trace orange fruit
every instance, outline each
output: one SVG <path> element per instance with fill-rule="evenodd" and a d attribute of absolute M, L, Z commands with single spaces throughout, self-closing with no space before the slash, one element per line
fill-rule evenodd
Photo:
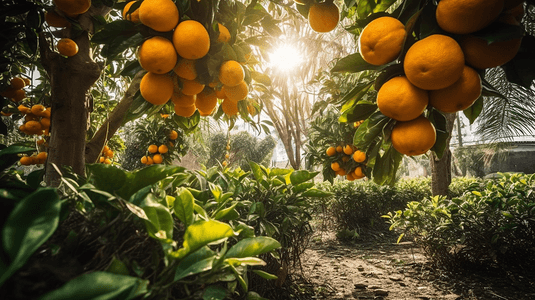
<path fill-rule="evenodd" d="M 187 107 L 188 106 L 194 105 L 196 101 L 196 97 L 194 94 L 193 96 L 189 95 L 185 95 L 180 92 L 176 93 L 176 92 L 172 95 L 171 99 L 174 105 L 177 106 Z"/>
<path fill-rule="evenodd" d="M 219 33 L 218 37 L 217 42 L 229 42 L 231 37 L 230 34 L 229 30 L 223 25 L 219 23 L 218 22 Z"/>
<path fill-rule="evenodd" d="M 338 7 L 331 1 L 326 1 L 321 3 L 313 3 L 310 7 L 309 11 L 308 16 L 309 23 L 312 29 L 317 32 L 328 32 L 333 30 L 337 25 L 340 19 L 340 15 Z"/>
<path fill-rule="evenodd" d="M 46 109 L 43 105 L 39 104 L 38 104 L 31 106 L 31 113 L 35 115 L 36 116 L 42 116 L 42 115 L 46 110 Z"/>
<path fill-rule="evenodd" d="M 222 164 L 223 167 L 226 167 L 228 165 L 227 161 L 223 161 Z"/>
<path fill-rule="evenodd" d="M 26 120 L 24 121 L 38 121 L 39 119 L 40 118 L 31 113 L 27 114 L 26 114 L 24 119 Z"/>
<path fill-rule="evenodd" d="M 109 158 L 113 158 L 114 156 L 114 152 L 112 150 L 108 150 L 105 152 L 105 156 Z"/>
<path fill-rule="evenodd" d="M 26 78 L 23 78 L 24 81 L 26 86 L 29 86 L 31 84 L 31 80 L 30 79 L 25 77 Z"/>
<path fill-rule="evenodd" d="M 54 3 L 57 8 L 67 14 L 72 15 L 78 15 L 86 12 L 91 6 L 91 0 L 53 0 Z"/>
<path fill-rule="evenodd" d="M 340 176 L 345 176 L 347 175 L 347 171 L 346 173 L 345 169 L 341 168 L 337 171 L 335 171 L 336 174 Z"/>
<path fill-rule="evenodd" d="M 167 32 L 173 30 L 177 25 L 179 21 L 179 12 L 174 2 L 170 0 L 144 0 L 139 8 L 139 19 L 141 23 L 157 31 L 162 32 Z"/>
<path fill-rule="evenodd" d="M 41 139 L 37 141 L 36 144 L 39 145 L 39 146 L 44 144 L 45 142 L 45 140 L 43 139 Z"/>
<path fill-rule="evenodd" d="M 104 161 L 104 164 L 111 164 L 112 163 L 110 159 L 106 158 Z"/>
<path fill-rule="evenodd" d="M 344 146 L 343 151 L 345 154 L 349 155 L 353 154 L 353 150 L 354 151 L 352 146 L 348 144 L 349 145 Z"/>
<path fill-rule="evenodd" d="M 352 157 L 350 156 L 343 156 L 342 159 L 343 163 L 344 162 L 350 161 L 348 160 Z"/>
<path fill-rule="evenodd" d="M 16 108 L 23 114 L 27 114 L 31 113 L 31 108 L 26 107 L 26 106 L 21 104 Z"/>
<path fill-rule="evenodd" d="M 163 144 L 158 147 L 158 152 L 162 154 L 164 154 L 168 152 L 168 147 L 165 145 Z"/>
<path fill-rule="evenodd" d="M 168 137 L 170 138 L 168 139 L 175 140 L 178 138 L 178 134 L 175 130 L 171 130 Z"/>
<path fill-rule="evenodd" d="M 359 150 L 356 150 L 353 154 L 353 158 L 355 162 L 361 163 L 365 161 L 366 159 L 366 153 Z"/>
<path fill-rule="evenodd" d="M 224 99 L 222 103 L 221 102 L 221 107 L 223 111 L 226 115 L 231 116 L 237 115 L 239 111 L 238 107 L 238 103 L 228 99 Z"/>
<path fill-rule="evenodd" d="M 153 162 L 153 158 L 149 156 L 147 156 L 147 161 L 146 165 L 151 165 L 155 162 Z"/>
<path fill-rule="evenodd" d="M 182 89 L 180 90 L 183 94 L 192 96 L 197 94 L 201 92 L 204 89 L 205 85 L 200 83 L 196 80 L 193 80 L 181 79 L 182 85 Z"/>
<path fill-rule="evenodd" d="M 430 91 L 429 94 L 429 101 L 430 105 L 443 112 L 448 113 L 452 113 L 463 110 L 471 106 L 481 95 L 482 88 L 481 79 L 478 73 L 473 69 L 467 66 L 465 66 L 462 74 L 459 80 L 452 85 L 443 89 Z"/>
<path fill-rule="evenodd" d="M 147 71 L 157 74 L 162 74 L 170 72 L 176 65 L 178 57 L 173 45 L 171 41 L 163 37 L 155 36 L 144 41 L 138 51 L 139 63 Z"/>
<path fill-rule="evenodd" d="M 343 152 L 343 147 L 340 145 L 336 147 L 336 151 L 339 153 Z"/>
<path fill-rule="evenodd" d="M 169 75 L 163 74 L 156 74 L 151 72 L 147 72 L 143 77 L 140 83 L 140 90 L 141 94 L 145 100 L 155 105 L 162 105 L 166 103 L 170 99 L 173 94 L 174 86 L 173 81 Z"/>
<path fill-rule="evenodd" d="M 192 116 L 195 113 L 196 109 L 196 105 L 184 106 L 175 105 L 174 107 L 174 111 L 176 115 L 184 117 L 188 117 Z"/>
<path fill-rule="evenodd" d="M 108 145 L 104 145 L 102 152 L 103 153 L 108 152 L 106 151 L 110 150 L 109 146 Z"/>
<path fill-rule="evenodd" d="M 47 107 L 45 112 L 42 113 L 42 117 L 50 118 L 51 116 L 51 107 Z"/>
<path fill-rule="evenodd" d="M 437 4 L 436 15 L 437 23 L 446 32 L 457 34 L 465 34 L 477 31 L 486 27 L 496 19 L 502 11 L 504 6 L 504 0 L 442 0 Z"/>
<path fill-rule="evenodd" d="M 331 146 L 327 148 L 326 153 L 329 156 L 334 156 L 337 152 L 336 153 L 336 148 Z"/>
<path fill-rule="evenodd" d="M 32 158 L 27 156 L 22 156 L 24 157 L 21 157 L 19 161 L 21 165 L 31 165 L 33 164 L 33 160 Z"/>
<path fill-rule="evenodd" d="M 198 59 L 204 57 L 208 52 L 210 48 L 210 38 L 207 30 L 202 24 L 194 20 L 186 20 L 179 23 L 173 34 L 173 43 L 178 54 L 182 57 L 188 59 Z"/>
<path fill-rule="evenodd" d="M 39 134 L 41 133 L 43 128 L 42 127 L 41 123 L 37 121 L 29 121 L 24 124 L 25 126 L 26 131 L 27 131 L 32 134 Z"/>
<path fill-rule="evenodd" d="M 377 95 L 377 105 L 382 114 L 393 119 L 401 121 L 406 121 L 414 119 L 421 115 L 428 105 L 429 99 L 428 92 L 419 88 L 414 85 L 404 76 L 400 76 L 392 78 L 382 85 Z"/>
<path fill-rule="evenodd" d="M 191 60 L 183 58 L 179 59 L 176 65 L 173 70 L 178 77 L 189 80 L 193 80 L 197 78 L 197 74 L 195 66 L 196 62 L 195 60 Z"/>
<path fill-rule="evenodd" d="M 147 164 L 148 162 L 148 157 L 147 156 L 143 156 L 140 160 L 142 164 Z"/>
<path fill-rule="evenodd" d="M 78 50 L 78 45 L 71 39 L 67 38 L 63 38 L 58 41 L 57 45 L 58 52 L 62 55 L 69 57 L 71 57 L 77 54 L 79 49 Z"/>
<path fill-rule="evenodd" d="M 489 44 L 484 40 L 472 35 L 467 35 L 460 39 L 460 44 L 466 60 L 466 64 L 478 69 L 485 69 L 503 65 L 514 58 L 520 48 L 521 43 L 521 39 L 514 39 L 503 41 L 494 42 Z"/>
<path fill-rule="evenodd" d="M 45 20 L 48 24 L 49 26 L 62 28 L 71 26 L 71 23 L 65 18 L 61 16 L 54 11 L 48 11 L 46 12 L 45 13 Z"/>
<path fill-rule="evenodd" d="M 504 11 L 506 10 L 510 10 L 517 7 L 522 5 L 523 7 L 523 3 L 526 1 L 524 0 L 505 0 L 504 3 Z"/>
<path fill-rule="evenodd" d="M 1 92 L 0 91 L 0 95 L 9 99 L 13 98 L 15 96 L 15 92 L 19 90 L 13 88 L 10 86 L 9 86 Z"/>
<path fill-rule="evenodd" d="M 354 181 L 355 179 L 353 175 L 354 173 L 352 172 L 350 172 L 346 174 L 346 180 L 350 181 Z"/>
<path fill-rule="evenodd" d="M 410 47 L 406 54 L 403 67 L 407 78 L 410 82 L 421 89 L 428 90 L 442 89 L 452 84 L 460 78 L 464 67 L 464 55 L 458 43 L 450 37 L 439 34 L 435 34 L 418 41 Z"/>
<path fill-rule="evenodd" d="M 100 163 L 104 163 L 105 159 L 105 157 L 101 156 L 100 155 L 99 161 Z"/>
<path fill-rule="evenodd" d="M 358 40 L 358 45 L 361 56 L 367 62 L 374 65 L 382 65 L 390 62 L 396 59 L 400 54 L 406 35 L 405 26 L 398 19 L 391 17 L 380 17 L 370 22 L 363 30 Z"/>
<path fill-rule="evenodd" d="M 26 98 L 26 94 L 25 90 L 19 89 L 21 90 L 18 90 L 14 91 L 14 96 L 12 100 L 15 102 L 19 102 L 25 98 Z"/>
<path fill-rule="evenodd" d="M 219 80 L 222 84 L 230 87 L 235 86 L 243 82 L 245 75 L 243 68 L 239 62 L 233 60 L 229 60 L 224 62 L 221 66 L 219 72 L 219 77 L 218 75 Z"/>
<path fill-rule="evenodd" d="M 216 97 L 219 99 L 225 99 L 226 97 L 225 92 L 222 87 L 221 89 L 215 89 Z"/>
<path fill-rule="evenodd" d="M 48 155 L 47 156 L 47 152 L 39 152 L 36 157 L 39 164 L 43 164 L 46 160 Z"/>
<path fill-rule="evenodd" d="M 155 154 L 152 159 L 153 159 L 154 164 L 161 164 L 163 161 L 163 157 L 159 154 Z"/>
<path fill-rule="evenodd" d="M 14 89 L 21 89 L 26 85 L 24 80 L 23 79 L 19 77 L 15 77 L 10 80 L 10 86 Z"/>
<path fill-rule="evenodd" d="M 436 140 L 436 133 L 435 128 L 429 120 L 422 115 L 422 116 L 410 121 L 398 121 L 394 126 L 391 133 L 392 146 L 400 153 L 410 156 L 420 155 L 425 153 L 432 148 Z"/>
<path fill-rule="evenodd" d="M 360 179 L 364 177 L 365 177 L 365 175 L 362 169 L 363 168 L 359 166 L 359 167 L 356 168 L 353 172 L 353 177 L 356 179 Z"/>
<path fill-rule="evenodd" d="M 42 127 L 42 129 L 49 129 L 50 127 L 50 119 L 48 118 L 41 118 L 40 123 Z"/>
<path fill-rule="evenodd" d="M 139 15 L 139 7 L 135 10 L 129 14 L 128 13 L 131 7 L 136 1 L 131 1 L 126 4 L 123 10 L 122 15 L 123 19 L 131 21 L 135 23 L 139 23 L 140 22 Z"/>
<path fill-rule="evenodd" d="M 248 87 L 244 80 L 237 85 L 232 87 L 224 85 L 222 89 L 225 94 L 226 98 L 227 98 L 232 101 L 236 102 L 240 100 L 242 100 L 246 98 L 248 94 Z"/>
<path fill-rule="evenodd" d="M 331 165 L 331 169 L 336 172 L 337 171 L 341 170 L 340 169 L 340 164 L 337 162 L 332 162 Z"/>
<path fill-rule="evenodd" d="M 207 113 L 209 114 L 213 111 L 217 104 L 217 98 L 216 94 L 213 89 L 209 88 L 205 88 L 201 93 L 197 94 L 196 98 L 195 105 L 201 114 L 203 113 Z"/>
<path fill-rule="evenodd" d="M 148 152 L 150 153 L 154 153 L 158 152 L 158 146 L 154 144 L 151 144 L 148 148 Z"/>

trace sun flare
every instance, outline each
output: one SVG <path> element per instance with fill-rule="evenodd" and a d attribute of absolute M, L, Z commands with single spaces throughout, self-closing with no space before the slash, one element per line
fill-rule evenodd
<path fill-rule="evenodd" d="M 290 72 L 302 62 L 302 58 L 301 55 L 295 47 L 289 44 L 283 44 L 274 50 L 269 56 L 269 63 L 271 67 L 279 71 L 284 72 Z"/>

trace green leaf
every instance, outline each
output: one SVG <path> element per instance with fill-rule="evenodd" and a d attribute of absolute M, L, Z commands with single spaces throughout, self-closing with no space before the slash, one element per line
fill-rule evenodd
<path fill-rule="evenodd" d="M 205 271 L 203 264 L 198 264 L 196 267 L 195 264 L 201 261 L 206 260 L 211 257 L 212 262 L 215 258 L 215 252 L 211 250 L 205 246 L 194 252 L 188 255 L 181 261 L 177 267 L 175 274 L 174 281 L 180 280 L 185 277 Z M 207 262 L 204 266 L 208 266 Z"/>
<path fill-rule="evenodd" d="M 23 199 L 18 203 L 8 217 L 2 230 L 2 242 L 4 250 L 10 260 L 9 262 L 0 262 L 0 286 L 17 270 L 25 264 L 28 259 L 54 232 L 58 226 L 61 207 L 60 200 L 55 188 L 43 188 L 34 192 Z"/>
<path fill-rule="evenodd" d="M 124 198 L 124 199 L 128 199 L 135 193 L 139 190 L 145 187 L 153 184 L 163 179 L 178 173 L 182 173 L 185 169 L 183 167 L 175 166 L 157 165 L 153 165 L 133 172 L 128 173 L 127 182 L 126 180 L 125 184 L 121 189 L 117 190 L 117 194 Z"/>
<path fill-rule="evenodd" d="M 378 137 L 382 134 L 383 129 L 388 123 L 391 119 L 385 116 L 379 111 L 374 113 L 367 119 L 358 127 L 353 139 L 353 143 L 356 147 L 362 151 L 365 151 L 372 142 Z"/>
<path fill-rule="evenodd" d="M 271 280 L 278 279 L 278 276 L 271 274 L 261 270 L 253 270 L 253 272 L 265 279 Z"/>
<path fill-rule="evenodd" d="M 339 119 L 339 122 L 354 122 L 367 119 L 375 112 L 377 111 L 377 104 L 373 102 L 366 100 L 360 100 L 356 105 L 344 112 L 342 114 Z"/>
<path fill-rule="evenodd" d="M 375 8 L 377 4 L 376 4 L 375 0 L 361 0 L 358 2 L 357 11 L 357 15 L 359 19 L 361 19 L 365 18 L 374 11 Z"/>
<path fill-rule="evenodd" d="M 189 276 L 204 272 L 212 269 L 214 258 L 215 257 L 211 256 L 210 257 L 203 259 L 199 261 L 195 261 L 195 263 L 191 265 L 189 265 L 189 267 L 185 269 L 177 268 L 177 272 L 175 274 L 175 279 L 173 280 L 177 281 L 186 277 Z"/>
<path fill-rule="evenodd" d="M 320 172 L 311 172 L 304 170 L 295 170 L 297 171 L 293 171 L 290 175 L 290 181 L 293 185 L 297 185 L 310 180 L 314 178 Z"/>
<path fill-rule="evenodd" d="M 265 180 L 265 176 L 266 176 L 262 169 L 260 165 L 252 161 L 249 162 L 249 163 L 254 176 L 256 180 L 256 181 L 261 182 Z"/>
<path fill-rule="evenodd" d="M 400 163 L 403 159 L 403 155 L 398 152 L 391 146 L 381 155 L 377 155 L 375 163 L 373 167 L 373 176 L 374 182 L 380 185 L 386 184 L 393 184 L 395 180 L 395 176 Z"/>
<path fill-rule="evenodd" d="M 24 146 L 15 145 L 11 145 L 1 150 L 0 151 L 0 171 L 1 171 L 9 167 L 19 160 L 18 154 L 21 153 L 30 153 L 36 151 L 36 150 L 37 149 Z"/>
<path fill-rule="evenodd" d="M 529 90 L 535 80 L 535 61 L 533 58 L 533 53 L 535 53 L 535 37 L 532 35 L 526 35 L 522 40 L 521 46 L 518 52 L 514 58 L 502 66 L 501 66 L 505 72 L 506 77 L 508 81 L 519 85 Z"/>
<path fill-rule="evenodd" d="M 62 300 L 66 299 L 89 300 L 93 299 L 104 300 L 126 300 L 133 299 L 147 293 L 148 280 L 144 280 L 134 277 L 120 275 L 104 272 L 92 272 L 78 277 L 68 282 L 60 288 L 41 297 L 40 300 Z"/>
<path fill-rule="evenodd" d="M 225 262 L 233 266 L 247 265 L 252 266 L 265 266 L 266 262 L 263 260 L 259 258 L 253 257 L 247 257 L 243 258 L 229 258 L 225 259 Z"/>
<path fill-rule="evenodd" d="M 237 235 L 228 224 L 213 220 L 200 220 L 187 227 L 184 237 L 183 248 L 179 249 L 171 254 L 180 259 L 189 253 L 213 242 L 220 241 L 232 236 Z"/>
<path fill-rule="evenodd" d="M 114 195 L 116 191 L 124 187 L 127 183 L 127 172 L 116 167 L 110 165 L 102 164 L 86 164 L 86 168 L 88 172 L 89 179 L 88 181 L 93 184 L 97 188 L 107 192 Z"/>
<path fill-rule="evenodd" d="M 114 257 L 112 261 L 106 270 L 106 272 L 107 272 L 120 275 L 129 275 L 129 271 L 125 263 L 115 257 Z"/>
<path fill-rule="evenodd" d="M 148 219 L 149 220 L 144 222 L 146 223 L 149 235 L 158 239 L 172 239 L 173 233 L 173 219 L 170 212 L 166 207 L 159 203 L 154 199 L 153 194 L 149 194 L 149 197 L 147 197 L 142 207 Z"/>
<path fill-rule="evenodd" d="M 464 115 L 469 119 L 470 124 L 473 124 L 482 111 L 483 109 L 483 98 L 481 95 L 471 106 L 464 110 L 463 111 Z"/>
<path fill-rule="evenodd" d="M 240 241 L 231 248 L 230 248 L 225 257 L 228 258 L 236 258 L 251 257 L 266 253 L 278 248 L 281 247 L 280 243 L 276 240 L 272 238 L 264 236 L 257 237 L 247 238 Z"/>
<path fill-rule="evenodd" d="M 122 36 L 116 38 L 108 44 L 105 45 L 102 49 L 101 54 L 105 57 L 112 59 L 113 58 L 127 49 L 131 47 L 136 47 L 141 44 L 146 38 L 139 32 L 131 36 L 126 37 Z"/>
<path fill-rule="evenodd" d="M 216 285 L 210 285 L 204 290 L 202 299 L 205 300 L 220 300 L 227 299 L 227 291 L 224 287 Z"/>
<path fill-rule="evenodd" d="M 377 66 L 370 64 L 363 59 L 360 53 L 354 53 L 338 60 L 335 65 L 331 70 L 331 72 L 347 72 L 354 73 L 366 70 L 381 70 L 386 66 Z"/>
<path fill-rule="evenodd" d="M 316 198 L 324 197 L 328 197 L 333 195 L 332 193 L 314 188 L 308 190 L 302 194 L 305 197 L 318 197 Z"/>
<path fill-rule="evenodd" d="M 239 216 L 238 212 L 235 209 L 238 203 L 236 202 L 231 206 L 227 208 L 220 210 L 215 214 L 214 219 L 219 220 L 233 220 L 238 218 Z"/>
<path fill-rule="evenodd" d="M 192 224 L 194 216 L 194 197 L 188 189 L 182 187 L 178 189 L 176 198 L 174 202 L 174 213 L 179 219 L 186 227 Z"/>

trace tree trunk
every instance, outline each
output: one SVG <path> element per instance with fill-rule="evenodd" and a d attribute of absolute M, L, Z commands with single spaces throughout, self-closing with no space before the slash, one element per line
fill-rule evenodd
<path fill-rule="evenodd" d="M 452 155 L 449 146 L 455 118 L 456 114 L 452 113 L 453 114 L 445 114 L 447 130 L 450 134 L 446 142 L 446 148 L 443 155 L 441 159 L 438 159 L 434 152 L 431 152 L 430 159 L 430 164 L 432 176 L 432 195 L 443 195 L 448 196 L 449 186 L 451 182 L 451 161 Z"/>

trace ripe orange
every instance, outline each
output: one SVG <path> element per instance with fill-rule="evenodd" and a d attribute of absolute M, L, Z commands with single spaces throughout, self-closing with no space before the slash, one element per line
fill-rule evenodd
<path fill-rule="evenodd" d="M 223 63 L 220 68 L 218 77 L 220 81 L 224 85 L 231 87 L 231 86 L 235 86 L 241 83 L 244 79 L 245 74 L 242 66 L 238 62 L 233 60 L 230 60 Z"/>
<path fill-rule="evenodd" d="M 331 146 L 328 149 L 327 147 L 326 154 L 329 156 L 334 156 L 337 152 L 336 153 L 336 148 Z"/>
<path fill-rule="evenodd" d="M 24 77 L 23 79 L 25 83 L 26 86 L 29 86 L 31 84 L 31 80 L 28 78 Z"/>
<path fill-rule="evenodd" d="M 49 26 L 62 28 L 71 26 L 71 23 L 65 18 L 56 13 L 56 12 L 52 10 L 50 11 L 45 12 L 45 20 L 48 24 Z"/>
<path fill-rule="evenodd" d="M 236 102 L 240 100 L 242 100 L 246 98 L 248 94 L 248 87 L 244 80 L 237 85 L 231 87 L 224 85 L 222 89 L 225 94 L 226 98 L 227 98 L 232 101 Z"/>
<path fill-rule="evenodd" d="M 181 79 L 182 85 L 182 89 L 180 90 L 183 94 L 192 96 L 197 94 L 201 92 L 204 89 L 205 85 L 200 83 L 196 80 L 193 80 Z"/>
<path fill-rule="evenodd" d="M 360 167 L 358 167 L 354 170 L 353 175 L 355 179 L 360 179 L 365 177 L 366 176 L 363 171 L 362 168 L 363 167 L 358 166 Z"/>
<path fill-rule="evenodd" d="M 353 158 L 355 162 L 361 163 L 365 161 L 366 159 L 366 153 L 359 150 L 356 150 L 353 154 Z"/>
<path fill-rule="evenodd" d="M 128 13 L 131 7 L 136 1 L 131 1 L 126 4 L 123 10 L 122 15 L 123 19 L 131 21 L 134 23 L 138 23 L 140 22 L 139 15 L 139 7 L 135 10 L 129 14 Z"/>
<path fill-rule="evenodd" d="M 392 130 L 391 136 L 392 146 L 400 153 L 410 156 L 420 155 L 425 153 L 432 148 L 436 140 L 436 132 L 432 123 L 422 115 L 422 116 L 410 121 L 397 121 Z"/>
<path fill-rule="evenodd" d="M 18 77 L 15 77 L 10 80 L 10 85 L 13 89 L 17 89 L 17 90 L 21 89 L 26 85 L 24 80 L 22 78 Z"/>
<path fill-rule="evenodd" d="M 405 57 L 404 64 L 404 70 L 408 80 L 413 84 L 418 87 L 425 90 L 432 90 L 444 88 L 452 84 L 460 78 L 464 67 L 464 56 L 460 46 L 455 40 L 450 37 L 439 34 L 435 34 L 418 41 L 410 47 Z"/>
<path fill-rule="evenodd" d="M 112 163 L 110 159 L 106 158 L 104 161 L 104 164 L 111 164 Z"/>
<path fill-rule="evenodd" d="M 179 55 L 184 58 L 189 59 L 198 59 L 204 57 L 208 52 L 210 48 L 210 37 L 205 27 L 197 21 L 193 20 L 186 20 L 179 23 L 173 34 L 173 43 Z"/>
<path fill-rule="evenodd" d="M 196 105 L 184 106 L 175 105 L 174 107 L 174 111 L 176 115 L 184 117 L 188 117 L 192 116 L 195 113 L 196 109 Z"/>
<path fill-rule="evenodd" d="M 51 107 L 47 107 L 45 112 L 42 113 L 42 117 L 50 118 L 51 116 Z"/>
<path fill-rule="evenodd" d="M 189 80 L 193 80 L 197 78 L 197 74 L 195 66 L 196 62 L 195 60 L 191 60 L 183 58 L 179 59 L 176 65 L 173 70 L 178 77 Z"/>
<path fill-rule="evenodd" d="M 139 63 L 147 71 L 157 74 L 162 74 L 170 72 L 176 65 L 178 57 L 172 42 L 165 38 L 160 36 L 155 36 L 144 41 L 138 51 Z"/>
<path fill-rule="evenodd" d="M 228 165 L 227 161 L 223 161 L 222 164 L 223 167 L 226 167 Z"/>
<path fill-rule="evenodd" d="M 180 92 L 176 93 L 177 92 L 174 92 L 171 98 L 172 101 L 175 106 L 180 106 L 185 107 L 190 106 L 195 104 L 196 100 L 196 96 L 194 95 L 186 95 Z"/>
<path fill-rule="evenodd" d="M 430 91 L 429 94 L 429 103 L 438 110 L 447 113 L 451 113 L 463 110 L 471 106 L 481 95 L 482 88 L 481 79 L 478 73 L 473 69 L 467 66 L 465 66 L 460 79 L 452 85 L 443 89 Z"/>
<path fill-rule="evenodd" d="M 336 172 L 337 171 L 341 170 L 340 169 L 340 166 L 338 162 L 332 162 L 331 165 L 331 169 Z"/>
<path fill-rule="evenodd" d="M 32 113 L 28 113 L 30 114 L 26 114 L 24 119 L 26 120 L 24 121 L 39 121 L 39 117 L 38 117 Z"/>
<path fill-rule="evenodd" d="M 175 140 L 178 138 L 178 134 L 175 130 L 171 130 L 168 137 L 170 138 L 168 139 Z"/>
<path fill-rule="evenodd" d="M 63 38 L 58 41 L 57 46 L 58 52 L 62 55 L 66 56 L 71 57 L 77 54 L 79 49 L 78 50 L 78 45 L 71 39 L 67 38 Z"/>
<path fill-rule="evenodd" d="M 340 15 L 338 7 L 334 4 L 332 0 L 328 0 L 321 3 L 315 3 L 310 6 L 308 17 L 309 23 L 312 29 L 317 32 L 328 32 L 333 30 L 337 25 L 340 19 Z"/>
<path fill-rule="evenodd" d="M 405 26 L 398 19 L 391 17 L 380 17 L 370 22 L 363 30 L 359 37 L 358 44 L 359 50 L 363 59 L 367 62 L 374 65 L 382 65 L 392 61 L 398 57 L 401 51 L 406 35 Z"/>
<path fill-rule="evenodd" d="M 39 164 L 43 164 L 46 160 L 48 156 L 47 153 L 48 152 L 39 152 L 36 157 Z"/>
<path fill-rule="evenodd" d="M 347 174 L 346 170 L 343 168 L 341 168 L 337 171 L 335 171 L 336 174 L 340 176 L 346 176 Z"/>
<path fill-rule="evenodd" d="M 26 131 L 27 131 L 31 134 L 39 134 L 41 133 L 43 128 L 42 127 L 41 123 L 37 121 L 29 121 L 24 124 L 25 126 Z"/>
<path fill-rule="evenodd" d="M 348 144 L 349 145 L 344 146 L 343 151 L 345 154 L 349 155 L 353 154 L 354 150 L 352 146 Z"/>
<path fill-rule="evenodd" d="M 218 42 L 226 42 L 230 41 L 230 37 L 231 38 L 229 30 L 223 25 L 219 23 L 218 24 L 219 31 L 219 35 L 217 41 Z"/>
<path fill-rule="evenodd" d="M 201 114 L 203 113 L 210 114 L 214 109 L 217 104 L 217 98 L 216 94 L 213 89 L 209 88 L 205 88 L 201 93 L 197 94 L 195 104 L 197 108 Z"/>
<path fill-rule="evenodd" d="M 457 34 L 465 34 L 474 32 L 484 28 L 494 21 L 502 11 L 504 4 L 504 0 L 442 0 L 437 4 L 436 15 L 437 23 L 446 32 Z"/>
<path fill-rule="evenodd" d="M 162 75 L 149 72 L 145 74 L 140 83 L 140 90 L 141 94 L 145 100 L 155 105 L 162 105 L 166 103 L 170 99 L 173 94 L 174 85 L 172 80 L 170 76 L 163 74 Z"/>
<path fill-rule="evenodd" d="M 355 179 L 353 175 L 354 173 L 352 172 L 350 172 L 346 174 L 346 180 L 350 181 L 354 181 Z"/>
<path fill-rule="evenodd" d="M 148 156 L 146 157 L 147 159 L 146 165 L 152 165 L 154 163 L 152 157 Z"/>
<path fill-rule="evenodd" d="M 105 156 L 109 158 L 113 158 L 114 156 L 114 152 L 110 149 L 111 150 L 107 150 L 105 153 Z"/>
<path fill-rule="evenodd" d="M 179 21 L 179 12 L 174 2 L 170 0 L 144 0 L 139 9 L 139 19 L 141 23 L 157 31 L 162 32 L 167 32 L 173 30 L 177 25 Z"/>
<path fill-rule="evenodd" d="M 419 88 L 414 85 L 404 76 L 398 76 L 389 80 L 381 86 L 377 95 L 377 104 L 380 111 L 386 116 L 399 121 L 406 121 L 414 119 L 421 115 L 428 105 L 429 99 L 428 92 Z"/>
<path fill-rule="evenodd" d="M 168 147 L 165 145 L 163 144 L 158 147 L 158 151 L 160 154 L 164 154 L 168 152 Z"/>
<path fill-rule="evenodd" d="M 53 0 L 54 3 L 58 9 L 70 15 L 78 15 L 86 12 L 91 6 L 91 0 Z"/>
<path fill-rule="evenodd" d="M 231 116 L 237 115 L 239 111 L 238 107 L 238 103 L 234 101 L 228 99 L 224 99 L 222 103 L 221 102 L 221 107 L 223 111 L 226 115 Z"/>
<path fill-rule="evenodd" d="M 154 153 L 158 152 L 158 146 L 154 144 L 151 144 L 148 148 L 148 152 L 150 153 Z"/>
<path fill-rule="evenodd" d="M 46 110 L 46 109 L 43 105 L 39 104 L 38 104 L 31 106 L 31 113 L 37 116 L 42 116 L 42 115 Z"/>
<path fill-rule="evenodd" d="M 19 89 L 21 90 L 18 90 L 14 91 L 14 95 L 12 99 L 15 102 L 19 102 L 25 98 L 26 98 L 26 94 L 25 90 Z"/>
<path fill-rule="evenodd" d="M 152 159 L 153 159 L 154 164 L 161 164 L 163 161 L 163 157 L 159 154 L 155 154 Z"/>
<path fill-rule="evenodd" d="M 33 160 L 32 158 L 27 156 L 24 156 L 20 158 L 20 161 L 19 159 L 21 165 L 31 165 L 33 164 Z"/>
<path fill-rule="evenodd" d="M 100 156 L 99 161 L 100 163 L 104 163 L 105 159 L 105 157 L 104 156 Z"/>
<path fill-rule="evenodd" d="M 514 39 L 503 41 L 494 42 L 489 44 L 484 40 L 472 35 L 465 35 L 460 41 L 461 48 L 464 53 L 467 64 L 475 68 L 482 69 L 490 68 L 502 65 L 514 58 L 520 47 L 521 43 L 521 39 Z"/>
<path fill-rule="evenodd" d="M 225 92 L 221 86 L 221 89 L 215 89 L 216 97 L 219 99 L 225 99 L 226 97 Z"/>
<path fill-rule="evenodd" d="M 40 123 L 42 127 L 42 129 L 49 129 L 50 127 L 50 119 L 48 118 L 41 118 Z"/>
<path fill-rule="evenodd" d="M 148 160 L 147 156 L 143 156 L 140 161 L 141 161 L 142 164 L 147 164 Z"/>

